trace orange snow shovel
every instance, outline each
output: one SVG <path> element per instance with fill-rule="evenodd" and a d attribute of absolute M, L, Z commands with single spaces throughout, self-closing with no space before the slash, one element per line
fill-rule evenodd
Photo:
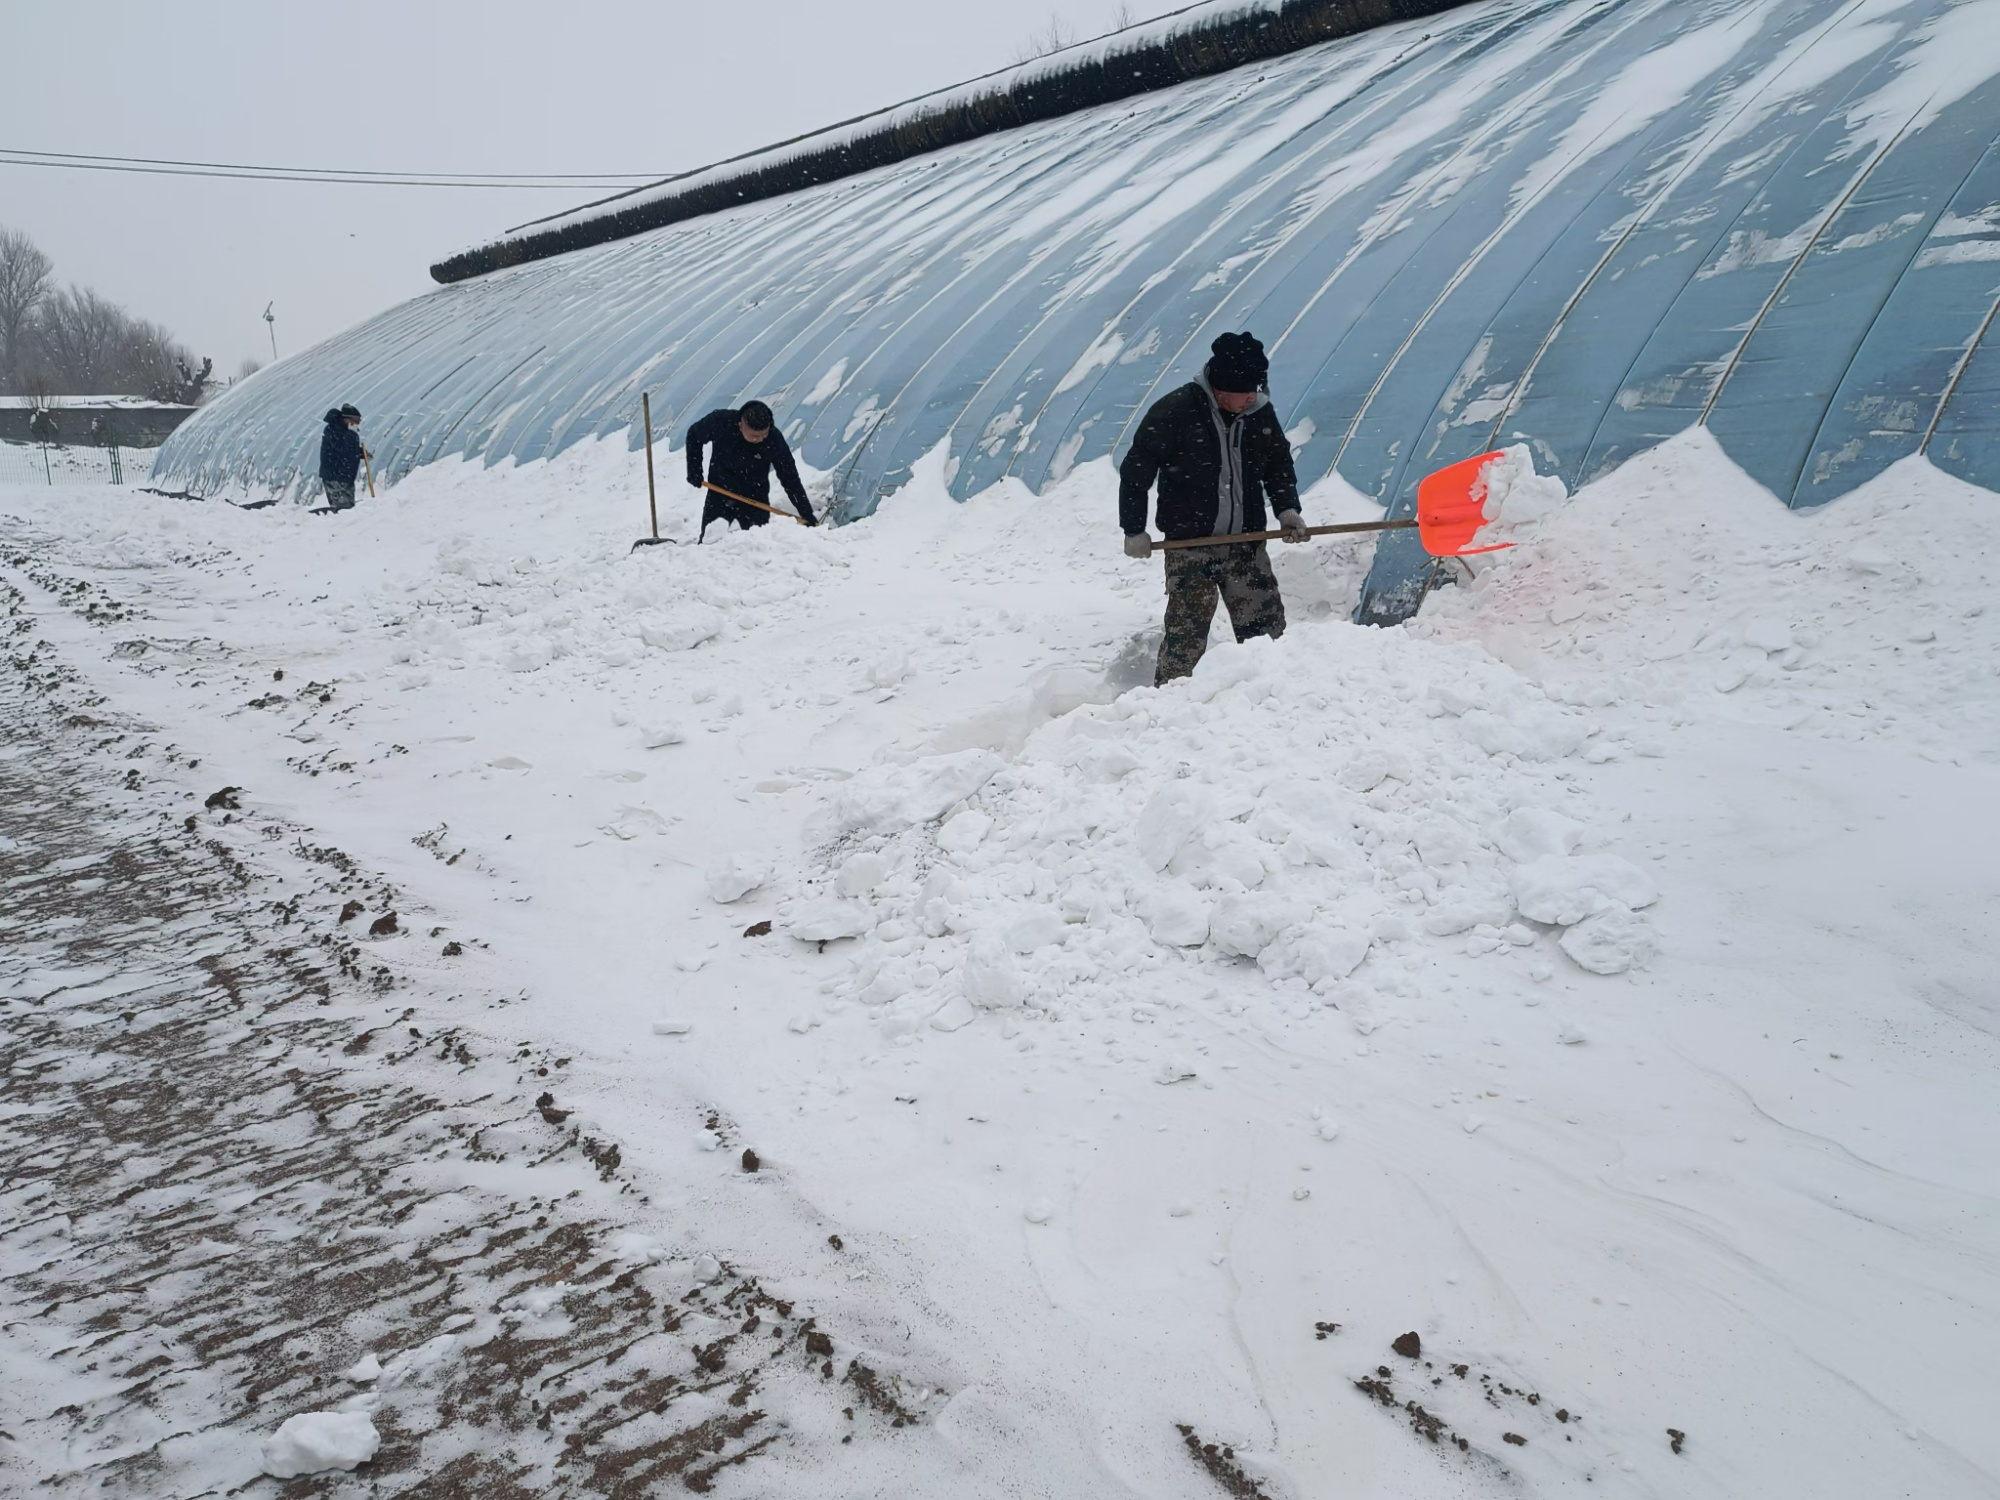
<path fill-rule="evenodd" d="M 1461 557 L 1506 549 L 1514 543 L 1500 542 L 1476 547 L 1471 544 L 1487 521 L 1485 505 L 1487 499 L 1486 468 L 1505 455 L 1495 451 L 1464 460 L 1428 475 L 1418 485 L 1418 524 L 1424 549 L 1435 558 Z"/>
<path fill-rule="evenodd" d="M 1305 528 L 1307 536 L 1417 529 L 1426 552 L 1435 558 L 1454 558 L 1498 550 L 1514 545 L 1506 542 L 1478 547 L 1470 545 L 1485 523 L 1485 466 L 1504 455 L 1494 451 L 1452 465 L 1428 475 L 1418 484 L 1418 515 L 1412 519 L 1337 524 Z M 1178 549 L 1281 539 L 1285 534 L 1281 529 L 1256 532 L 1155 542 L 1157 549 Z"/>

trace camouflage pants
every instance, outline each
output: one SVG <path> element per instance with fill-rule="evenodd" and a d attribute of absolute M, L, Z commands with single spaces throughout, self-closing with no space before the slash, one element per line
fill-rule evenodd
<path fill-rule="evenodd" d="M 354 483 L 328 480 L 322 482 L 328 509 L 337 511 L 354 508 L 356 503 Z"/>
<path fill-rule="evenodd" d="M 1205 651 L 1218 596 L 1226 607 L 1237 641 L 1259 636 L 1282 637 L 1286 623 L 1282 600 L 1264 542 L 1169 550 L 1164 554 L 1167 603 L 1164 632 L 1156 673 L 1156 686 L 1192 673 Z"/>

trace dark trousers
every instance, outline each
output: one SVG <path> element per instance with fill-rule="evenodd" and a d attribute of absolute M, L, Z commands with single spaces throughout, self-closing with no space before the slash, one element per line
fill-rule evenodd
<path fill-rule="evenodd" d="M 1157 664 L 1156 686 L 1191 674 L 1204 654 L 1218 596 L 1226 608 L 1238 642 L 1257 636 L 1282 637 L 1286 623 L 1282 600 L 1264 542 L 1168 550 L 1164 555 L 1167 602 L 1164 633 Z"/>
<path fill-rule="evenodd" d="M 771 518 L 769 513 L 716 494 L 710 491 L 704 506 L 699 534 L 705 535 L 706 528 L 713 522 L 734 523 L 740 527 L 747 528 L 766 525 Z"/>
<path fill-rule="evenodd" d="M 336 511 L 354 508 L 356 503 L 354 482 L 323 479 L 322 483 L 328 508 Z"/>

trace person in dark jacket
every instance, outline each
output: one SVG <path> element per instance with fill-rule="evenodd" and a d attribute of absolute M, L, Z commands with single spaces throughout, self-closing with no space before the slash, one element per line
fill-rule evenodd
<path fill-rule="evenodd" d="M 1288 542 L 1307 540 L 1289 442 L 1265 391 L 1269 363 L 1259 341 L 1246 331 L 1217 337 L 1201 378 L 1170 393 L 1149 408 L 1120 467 L 1120 519 L 1126 555 L 1143 560 L 1155 549 L 1147 530 L 1149 493 L 1157 482 L 1156 523 L 1169 541 L 1268 529 L 1267 504 Z M 1191 674 L 1204 653 L 1218 597 L 1227 609 L 1237 640 L 1284 634 L 1286 616 L 1264 542 L 1165 550 L 1166 615 L 1155 685 Z"/>
<path fill-rule="evenodd" d="M 327 411 L 320 452 L 320 475 L 328 509 L 339 511 L 355 507 L 355 480 L 362 463 L 363 449 L 358 430 L 362 420 L 360 411 L 350 404 Z"/>
<path fill-rule="evenodd" d="M 701 418 L 688 431 L 685 444 L 689 484 L 698 488 L 704 485 L 703 452 L 709 448 L 706 482 L 747 498 L 768 502 L 773 468 L 799 516 L 810 526 L 818 524 L 786 438 L 775 429 L 772 411 L 764 402 L 752 400 L 739 409 L 718 409 Z M 700 531 L 716 520 L 746 528 L 767 525 L 771 514 L 708 491 Z"/>

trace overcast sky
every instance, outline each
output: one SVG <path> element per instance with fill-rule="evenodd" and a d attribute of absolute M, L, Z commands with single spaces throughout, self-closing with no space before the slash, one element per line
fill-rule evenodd
<path fill-rule="evenodd" d="M 67 0 L 61 4 L 4 6 L 7 87 L 0 91 L 0 148 L 393 171 L 615 173 L 685 170 L 1002 66 L 1055 16 L 1084 36 L 1109 28 L 1115 0 L 653 0 L 392 0 L 184 0 Z M 518 223 L 603 195 L 596 190 L 479 191 L 221 181 L 0 165 L 0 225 L 26 230 L 54 260 L 60 279 L 90 286 L 170 330 L 227 375 L 246 357 L 270 358 L 262 311 L 274 302 L 279 353 L 294 352 L 428 287 L 432 261 Z M 1133 0 L 1140 18 L 1177 8 L 1181 0 Z"/>

